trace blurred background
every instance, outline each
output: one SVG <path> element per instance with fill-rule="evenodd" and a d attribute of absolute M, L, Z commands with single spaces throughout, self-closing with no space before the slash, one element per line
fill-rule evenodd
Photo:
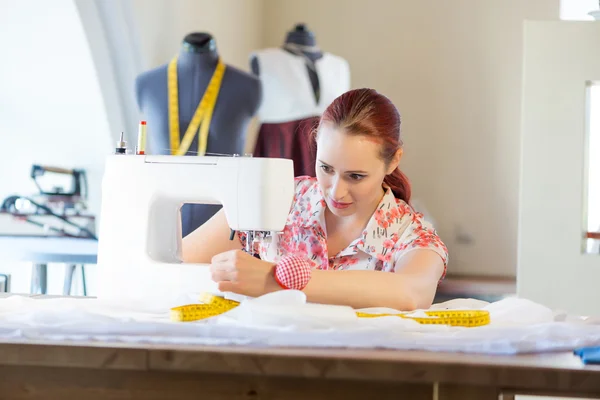
<path fill-rule="evenodd" d="M 139 120 L 149 120 L 148 136 L 162 134 L 152 123 L 156 110 L 140 99 L 144 79 L 166 68 L 168 61 L 181 52 L 183 39 L 192 32 L 210 34 L 222 61 L 252 77 L 251 59 L 263 60 L 266 49 L 282 49 L 291 32 L 304 32 L 315 40 L 311 49 L 335 56 L 337 68 L 348 68 L 348 88 L 372 87 L 391 98 L 400 111 L 406 152 L 401 167 L 412 181 L 416 205 L 432 220 L 450 252 L 448 277 L 440 289 L 439 300 L 461 296 L 492 300 L 516 293 L 522 138 L 523 49 L 524 21 L 594 21 L 591 11 L 598 10 L 597 1 L 557 0 L 368 0 L 218 0 L 0 0 L 0 201 L 7 199 L 0 215 L 1 244 L 0 267 L 5 290 L 20 293 L 36 292 L 94 295 L 94 244 L 101 205 L 101 185 L 105 157 L 113 152 L 122 132 L 129 145 L 136 142 Z M 267 111 L 258 109 L 242 124 L 239 133 L 245 153 L 255 153 Z M 597 229 L 600 225 L 596 211 L 589 223 Z M 329 83 L 323 74 L 320 83 L 323 95 Z M 594 252 L 594 240 L 587 240 L 586 251 Z M 63 220 L 35 205 L 45 205 Z M 42 239 L 48 236 L 63 239 L 50 243 Z M 264 91 L 263 105 L 272 101 Z M 46 190 L 39 189 L 46 179 Z M 254 79 L 268 79 L 260 74 Z"/>

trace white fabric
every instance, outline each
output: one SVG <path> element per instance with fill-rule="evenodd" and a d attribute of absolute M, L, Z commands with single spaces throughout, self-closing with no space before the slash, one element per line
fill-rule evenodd
<path fill-rule="evenodd" d="M 292 54 L 284 50 L 276 48 L 268 48 L 251 54 L 258 61 L 263 94 L 261 105 L 258 111 L 258 119 L 264 123 L 277 123 L 293 121 L 315 116 L 320 116 L 329 104 L 337 97 L 350 89 L 350 71 L 348 62 L 344 59 L 330 53 L 324 52 L 322 57 L 315 62 L 316 69 L 320 85 L 320 99 L 318 105 L 316 102 L 307 68 L 303 57 Z"/>
<path fill-rule="evenodd" d="M 394 317 L 372 318 L 357 318 L 353 310 L 347 307 L 307 304 L 303 293 L 296 291 L 281 291 L 253 299 L 244 300 L 240 306 L 218 317 L 203 321 L 183 323 L 170 322 L 168 309 L 153 310 L 136 308 L 131 305 L 112 304 L 93 299 L 74 299 L 70 298 L 42 299 L 14 296 L 0 300 L 0 340 L 59 340 L 183 344 L 311 347 L 378 348 L 497 354 L 511 354 L 529 352 L 569 351 L 581 346 L 600 346 L 600 320 L 566 316 L 524 299 L 509 298 L 491 304 L 471 299 L 460 299 L 434 305 L 433 309 L 485 309 L 491 313 L 491 325 L 474 328 L 465 328 L 436 325 L 422 325 L 410 320 Z M 362 310 L 378 312 L 387 310 Z"/>

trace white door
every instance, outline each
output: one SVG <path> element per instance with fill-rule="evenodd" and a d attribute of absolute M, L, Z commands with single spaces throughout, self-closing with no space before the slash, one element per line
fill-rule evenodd
<path fill-rule="evenodd" d="M 517 294 L 556 309 L 561 309 L 571 313 L 600 315 L 600 257 L 596 241 L 583 239 L 587 231 L 600 231 L 600 148 L 598 144 L 600 137 L 600 22 L 544 21 L 527 21 L 524 26 L 524 54 L 522 116 L 522 138 L 517 282 Z"/>

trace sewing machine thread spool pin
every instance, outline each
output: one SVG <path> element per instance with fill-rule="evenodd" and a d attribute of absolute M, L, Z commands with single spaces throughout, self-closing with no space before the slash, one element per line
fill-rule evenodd
<path fill-rule="evenodd" d="M 138 128 L 138 140 L 136 148 L 136 154 L 139 155 L 145 155 L 146 139 L 146 121 L 141 121 Z"/>
<path fill-rule="evenodd" d="M 125 140 L 124 139 L 124 134 L 125 133 L 121 132 L 120 138 L 118 142 L 117 141 L 117 146 L 115 150 L 115 154 L 126 154 L 127 150 L 127 144 Z"/>

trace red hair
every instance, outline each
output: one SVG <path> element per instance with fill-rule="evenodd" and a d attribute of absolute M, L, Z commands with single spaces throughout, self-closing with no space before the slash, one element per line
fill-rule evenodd
<path fill-rule="evenodd" d="M 353 135 L 362 135 L 376 139 L 381 145 L 380 157 L 388 166 L 392 161 L 393 157 L 403 144 L 400 133 L 400 115 L 397 109 L 389 99 L 372 89 L 355 89 L 347 92 L 336 98 L 323 113 L 319 126 L 324 122 L 329 122 L 337 128 L 341 128 Z M 386 175 L 383 181 L 393 192 L 395 197 L 410 203 L 411 187 L 408 177 L 397 168 L 390 174 Z M 318 129 L 313 132 L 318 133 Z"/>

